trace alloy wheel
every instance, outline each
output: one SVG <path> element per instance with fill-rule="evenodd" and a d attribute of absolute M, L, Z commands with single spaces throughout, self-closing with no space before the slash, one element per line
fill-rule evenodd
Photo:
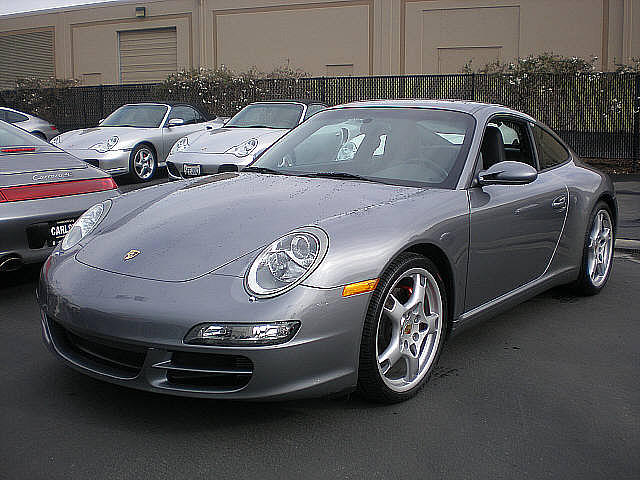
<path fill-rule="evenodd" d="M 134 167 L 136 175 L 142 180 L 147 180 L 152 177 L 155 169 L 155 160 L 153 152 L 147 147 L 141 147 L 136 153 L 134 157 Z"/>
<path fill-rule="evenodd" d="M 419 384 L 435 360 L 443 331 L 443 304 L 440 289 L 436 280 L 427 270 L 420 268 L 412 268 L 399 277 L 394 283 L 384 302 L 378 323 L 378 329 L 376 334 L 377 358 L 378 369 L 382 379 L 388 388 L 396 392 L 405 392 Z"/>
<path fill-rule="evenodd" d="M 609 272 L 611 263 L 613 247 L 613 231 L 611 218 L 609 214 L 606 210 L 602 209 L 597 212 L 594 218 L 589 237 L 589 242 L 587 254 L 587 272 L 592 285 L 599 288 L 605 281 Z"/>

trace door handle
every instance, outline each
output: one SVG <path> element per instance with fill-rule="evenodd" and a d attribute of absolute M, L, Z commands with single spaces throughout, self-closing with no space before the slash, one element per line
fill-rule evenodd
<path fill-rule="evenodd" d="M 552 208 L 557 209 L 562 209 L 566 207 L 566 196 L 562 195 L 560 196 L 555 198 L 552 202 Z"/>

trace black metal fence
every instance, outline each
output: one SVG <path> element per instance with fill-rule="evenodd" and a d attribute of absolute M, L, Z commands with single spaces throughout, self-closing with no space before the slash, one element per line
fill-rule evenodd
<path fill-rule="evenodd" d="M 148 101 L 182 101 L 196 104 L 213 115 L 231 115 L 251 101 L 282 98 L 305 98 L 323 101 L 331 105 L 358 100 L 397 98 L 457 99 L 502 104 L 527 113 L 549 125 L 581 156 L 591 158 L 607 158 L 640 161 L 640 74 L 593 73 L 580 75 L 532 75 L 514 76 L 473 74 L 347 77 L 322 77 L 295 79 L 264 79 L 212 89 L 188 88 L 171 89 L 165 85 L 148 84 L 78 87 L 32 91 L 17 90 L 0 92 L 0 104 L 36 113 L 56 123 L 61 131 L 92 126 L 122 104 Z"/>

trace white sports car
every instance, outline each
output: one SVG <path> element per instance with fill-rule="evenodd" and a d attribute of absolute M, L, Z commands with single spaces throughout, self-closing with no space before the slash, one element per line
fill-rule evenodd
<path fill-rule="evenodd" d="M 221 165 L 247 166 L 281 137 L 314 114 L 327 108 L 325 104 L 313 101 L 287 101 L 280 100 L 256 102 L 248 105 L 228 121 L 223 128 L 208 132 L 204 131 L 194 133 L 182 138 L 175 143 L 167 160 L 167 167 L 170 179 L 174 179 L 218 173 Z"/>

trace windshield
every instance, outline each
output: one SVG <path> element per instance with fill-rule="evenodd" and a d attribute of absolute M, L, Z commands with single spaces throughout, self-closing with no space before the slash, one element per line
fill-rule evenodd
<path fill-rule="evenodd" d="M 298 125 L 303 109 L 302 105 L 297 104 L 277 103 L 265 103 L 261 104 L 252 104 L 247 106 L 235 115 L 225 126 L 228 127 L 263 127 L 281 129 L 291 129 Z"/>
<path fill-rule="evenodd" d="M 25 146 L 36 147 L 48 147 L 53 148 L 52 145 L 19 128 L 11 125 L 3 121 L 0 121 L 0 147 L 21 147 Z"/>
<path fill-rule="evenodd" d="M 266 151 L 252 166 L 265 168 L 289 174 L 353 175 L 376 181 L 405 185 L 430 185 L 445 188 L 454 188 L 461 172 L 471 143 L 475 122 L 473 116 L 463 113 L 437 109 L 381 107 L 375 108 L 347 108 L 323 111 L 313 116 Z"/>
<path fill-rule="evenodd" d="M 151 128 L 156 128 L 160 126 L 167 111 L 167 107 L 162 105 L 126 105 L 119 108 L 106 118 L 100 125 L 102 127 L 128 127 Z"/>

